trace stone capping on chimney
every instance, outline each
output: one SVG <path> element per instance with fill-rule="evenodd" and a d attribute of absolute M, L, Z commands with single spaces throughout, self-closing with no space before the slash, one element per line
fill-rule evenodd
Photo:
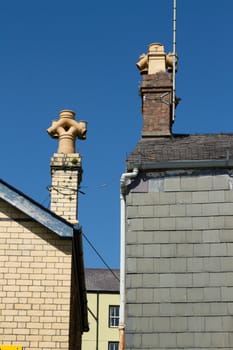
<path fill-rule="evenodd" d="M 71 153 L 67 154 L 63 153 L 54 153 L 53 157 L 51 159 L 51 164 L 50 162 L 51 167 L 62 167 L 66 168 L 69 167 L 73 169 L 77 168 L 80 169 L 81 167 L 81 157 L 79 153 Z"/>
<path fill-rule="evenodd" d="M 142 137 L 169 136 L 171 135 L 172 119 L 172 94 L 173 90 L 172 75 L 171 73 L 161 71 L 155 74 L 143 75 L 142 78 L 143 79 L 140 88 L 140 94 L 142 98 L 142 104 L 143 124 Z"/>

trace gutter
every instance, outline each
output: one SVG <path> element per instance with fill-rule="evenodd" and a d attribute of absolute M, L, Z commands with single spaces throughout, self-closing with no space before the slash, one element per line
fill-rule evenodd
<path fill-rule="evenodd" d="M 119 336 L 120 342 L 119 350 L 125 350 L 125 274 L 126 270 L 125 263 L 126 263 L 125 258 L 126 254 L 125 253 L 126 246 L 125 248 L 126 223 L 126 200 L 125 196 L 126 194 L 127 188 L 131 181 L 130 180 L 134 178 L 138 175 L 138 169 L 134 168 L 132 172 L 122 173 L 120 180 L 120 223 L 121 221 L 120 228 L 120 235 L 121 239 L 120 248 L 120 308 L 119 331 Z"/>
<path fill-rule="evenodd" d="M 143 170 L 165 169 L 183 169 L 204 168 L 233 168 L 233 160 L 230 160 L 227 158 L 219 160 L 190 160 L 158 161 L 148 162 L 138 163 L 134 163 L 128 162 L 131 166 L 127 168 L 129 169 L 136 168 Z"/>

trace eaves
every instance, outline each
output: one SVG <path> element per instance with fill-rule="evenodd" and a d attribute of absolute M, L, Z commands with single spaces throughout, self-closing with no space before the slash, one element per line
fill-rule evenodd
<path fill-rule="evenodd" d="M 58 216 L 46 208 L 7 183 L 0 178 L 0 198 L 8 203 L 28 216 L 48 229 L 55 233 L 62 238 L 73 238 L 74 226 Z"/>

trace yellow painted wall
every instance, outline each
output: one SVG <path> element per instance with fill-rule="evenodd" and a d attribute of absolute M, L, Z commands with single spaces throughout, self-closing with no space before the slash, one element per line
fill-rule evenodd
<path fill-rule="evenodd" d="M 98 350 L 108 350 L 108 341 L 113 341 L 119 342 L 119 332 L 118 328 L 109 328 L 109 305 L 119 305 L 120 301 L 120 297 L 119 294 L 108 294 L 101 293 L 99 296 L 99 335 Z M 96 344 L 97 330 L 97 322 L 88 310 L 88 319 L 90 328 L 89 332 L 85 333 L 82 338 L 82 350 L 96 350 L 97 348 Z M 95 316 L 97 316 L 97 300 L 98 296 L 97 293 L 87 293 L 88 307 Z"/>

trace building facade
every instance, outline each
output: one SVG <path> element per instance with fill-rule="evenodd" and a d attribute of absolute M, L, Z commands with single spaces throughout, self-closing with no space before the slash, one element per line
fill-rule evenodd
<path fill-rule="evenodd" d="M 148 69 L 143 72 L 140 93 L 142 98 L 143 126 L 142 137 L 127 160 L 127 171 L 129 175 L 121 190 L 126 204 L 125 236 L 126 244 L 126 306 L 125 310 L 126 336 L 126 349 L 224 349 L 231 348 L 233 344 L 233 318 L 232 314 L 233 296 L 233 179 L 233 134 L 199 135 L 178 135 L 172 133 L 172 75 L 164 64 L 164 68 L 148 73 Z M 154 55 L 159 52 L 159 59 L 166 57 L 160 44 L 157 51 L 155 46 Z M 150 60 L 151 46 L 147 58 L 147 65 L 151 64 Z M 130 180 L 130 173 L 134 174 Z"/>
<path fill-rule="evenodd" d="M 77 224 L 77 202 L 78 186 L 81 180 L 81 160 L 72 147 L 72 153 L 56 153 L 52 159 L 51 164 L 52 183 L 51 190 L 51 210 L 47 209 L 4 181 L 0 179 L 0 258 L 1 262 L 0 273 L 0 346 L 3 350 L 7 349 L 42 350 L 52 350 L 56 349 L 71 350 L 81 349 L 81 339 L 82 333 L 88 330 L 87 313 L 87 306 L 82 247 L 82 229 Z M 65 132 L 69 133 L 69 123 L 75 124 L 73 118 L 65 122 Z M 62 119 L 65 114 L 67 119 L 75 116 L 69 110 L 61 113 Z M 65 135 L 66 142 L 74 144 L 74 138 Z M 59 132 L 62 133 L 63 128 L 60 124 Z M 53 137 L 57 136 L 55 130 Z M 61 152 L 66 152 L 64 147 Z"/>
<path fill-rule="evenodd" d="M 85 270 L 86 286 L 87 290 L 88 308 L 89 332 L 84 334 L 82 344 L 82 350 L 119 350 L 119 301 L 119 270 L 95 269 L 89 268 Z"/>

